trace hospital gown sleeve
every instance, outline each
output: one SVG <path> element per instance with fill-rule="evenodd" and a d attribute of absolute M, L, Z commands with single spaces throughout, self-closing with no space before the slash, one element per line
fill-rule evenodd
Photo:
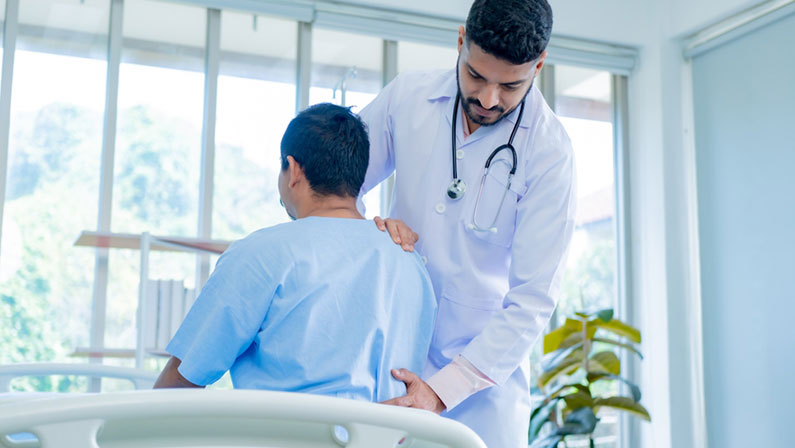
<path fill-rule="evenodd" d="M 565 259 L 574 229 L 576 194 L 574 159 L 570 141 L 561 126 L 557 132 L 546 140 L 557 146 L 557 150 L 541 150 L 527 161 L 526 192 L 518 202 L 515 233 L 512 242 L 509 276 L 509 290 L 504 298 L 502 310 L 494 315 L 484 329 L 465 347 L 462 354 L 472 365 L 498 385 L 503 384 L 523 361 L 528 359 L 532 347 L 546 326 L 555 307 L 559 288 L 565 268 Z"/>
<path fill-rule="evenodd" d="M 274 267 L 280 265 L 275 260 L 271 260 L 258 253 L 245 239 L 232 245 L 220 258 L 213 273 L 174 337 L 165 350 L 181 360 L 179 371 L 185 378 L 197 385 L 208 385 L 220 379 L 232 366 L 237 358 L 249 347 L 260 329 L 275 292 Z"/>

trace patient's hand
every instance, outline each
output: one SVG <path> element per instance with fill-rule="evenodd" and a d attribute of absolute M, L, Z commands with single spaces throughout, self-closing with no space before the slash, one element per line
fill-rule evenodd
<path fill-rule="evenodd" d="M 404 369 L 392 369 L 392 375 L 397 379 L 406 383 L 407 393 L 405 396 L 395 398 L 382 403 L 385 404 L 422 409 L 431 411 L 437 414 L 441 414 L 446 408 L 439 397 L 428 384 L 411 371 Z"/>
<path fill-rule="evenodd" d="M 384 219 L 378 216 L 374 218 L 376 226 L 382 231 L 388 231 L 388 232 L 395 243 L 401 245 L 404 251 L 411 252 L 414 250 L 414 244 L 418 241 L 419 237 L 416 233 L 401 220 L 388 218 Z"/>
<path fill-rule="evenodd" d="M 154 389 L 163 388 L 194 388 L 205 387 L 203 386 L 197 385 L 184 378 L 178 369 L 182 361 L 172 355 L 153 386 Z"/>

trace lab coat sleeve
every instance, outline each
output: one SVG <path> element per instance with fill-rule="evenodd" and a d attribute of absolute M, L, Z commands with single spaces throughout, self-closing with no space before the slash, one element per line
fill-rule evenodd
<path fill-rule="evenodd" d="M 512 244 L 509 277 L 509 290 L 503 300 L 503 309 L 494 315 L 480 334 L 475 337 L 463 350 L 462 355 L 480 371 L 498 385 L 503 384 L 523 361 L 528 358 L 532 347 L 546 326 L 555 307 L 561 280 L 564 273 L 566 256 L 573 232 L 576 206 L 576 192 L 574 162 L 570 140 L 561 127 L 559 133 L 554 140 L 559 147 L 559 151 L 541 151 L 545 156 L 530 159 L 526 166 L 529 171 L 526 180 L 528 189 L 517 204 L 516 226 Z"/>
<path fill-rule="evenodd" d="M 369 162 L 364 182 L 361 189 L 357 203 L 359 210 L 363 213 L 363 207 L 362 196 L 386 179 L 395 169 L 392 113 L 394 106 L 394 97 L 401 79 L 397 77 L 380 92 L 378 96 L 361 111 L 359 115 L 366 124 L 368 129 L 370 145 Z"/>

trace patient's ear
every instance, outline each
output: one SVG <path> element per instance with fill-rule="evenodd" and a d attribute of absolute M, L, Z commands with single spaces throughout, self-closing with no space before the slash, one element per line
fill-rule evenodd
<path fill-rule="evenodd" d="M 288 184 L 290 188 L 295 188 L 295 186 L 304 181 L 305 177 L 304 170 L 292 156 L 287 156 L 288 164 Z"/>

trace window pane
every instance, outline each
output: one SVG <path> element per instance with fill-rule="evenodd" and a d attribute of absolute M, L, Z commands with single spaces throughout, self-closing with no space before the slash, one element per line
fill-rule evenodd
<path fill-rule="evenodd" d="M 555 109 L 572 141 L 577 165 L 578 205 L 575 232 L 569 254 L 566 276 L 557 315 L 559 324 L 575 311 L 614 307 L 616 302 L 616 269 L 615 208 L 614 204 L 615 188 L 613 128 L 611 108 L 611 76 L 608 72 L 558 65 L 555 69 Z"/>
<path fill-rule="evenodd" d="M 325 102 L 350 106 L 353 112 L 358 112 L 374 99 L 383 86 L 382 66 L 383 62 L 383 43 L 381 39 L 368 36 L 314 28 L 313 32 L 312 45 L 312 80 L 309 99 L 310 105 Z M 381 214 L 380 186 L 370 191 L 364 198 L 367 219 Z"/>
<path fill-rule="evenodd" d="M 279 168 L 281 137 L 295 110 L 295 70 L 297 26 L 296 22 L 224 11 L 221 17 L 221 73 L 218 83 L 218 97 L 212 234 L 215 239 L 240 239 L 255 230 L 289 220 L 279 201 L 277 183 Z"/>
<path fill-rule="evenodd" d="M 0 363 L 64 360 L 76 346 L 88 344 L 95 251 L 72 246 L 80 231 L 96 228 L 106 69 L 105 59 L 109 9 L 109 1 L 27 0 L 20 2 L 20 26 L 14 67 L 7 181 L 0 262 Z M 58 381 L 32 380 L 39 389 L 48 390 L 58 387 L 70 388 L 69 380 Z"/>
<path fill-rule="evenodd" d="M 452 70 L 456 65 L 458 56 L 458 52 L 454 42 L 449 46 L 440 46 L 416 43 L 412 42 L 398 42 L 398 68 L 399 72 L 412 71 L 444 70 Z"/>
<path fill-rule="evenodd" d="M 612 110 L 611 74 L 607 72 L 559 65 L 554 66 L 555 110 L 571 139 L 575 155 L 577 171 L 578 204 L 574 235 L 569 252 L 565 276 L 556 314 L 558 326 L 576 311 L 591 311 L 616 307 L 616 269 L 617 251 L 615 231 L 615 184 Z M 610 408 L 602 408 L 599 412 L 600 423 L 594 435 L 597 448 L 614 448 L 618 446 L 619 414 Z M 600 382 L 592 385 L 592 392 L 597 395 L 615 395 L 618 391 L 616 383 Z M 587 437 L 569 442 L 571 446 L 588 446 Z M 595 350 L 610 349 L 596 344 Z"/>
<path fill-rule="evenodd" d="M 198 223 L 198 199 L 203 111 L 206 10 L 202 8 L 147 0 L 127 0 L 124 4 L 124 39 L 120 77 L 111 229 L 115 232 L 136 233 L 148 231 L 156 235 L 195 236 Z M 138 297 L 139 255 L 137 251 L 110 250 L 106 336 L 106 347 L 133 347 L 135 343 L 135 309 Z M 193 257 L 170 254 L 153 254 L 151 261 L 152 277 L 185 280 L 192 285 L 195 266 Z"/>
<path fill-rule="evenodd" d="M 341 104 L 344 89 L 346 104 L 355 112 L 359 111 L 371 101 L 383 87 L 382 69 L 383 40 L 374 37 L 315 28 L 313 32 L 312 45 L 312 86 L 310 92 L 310 104 L 325 102 Z"/>

